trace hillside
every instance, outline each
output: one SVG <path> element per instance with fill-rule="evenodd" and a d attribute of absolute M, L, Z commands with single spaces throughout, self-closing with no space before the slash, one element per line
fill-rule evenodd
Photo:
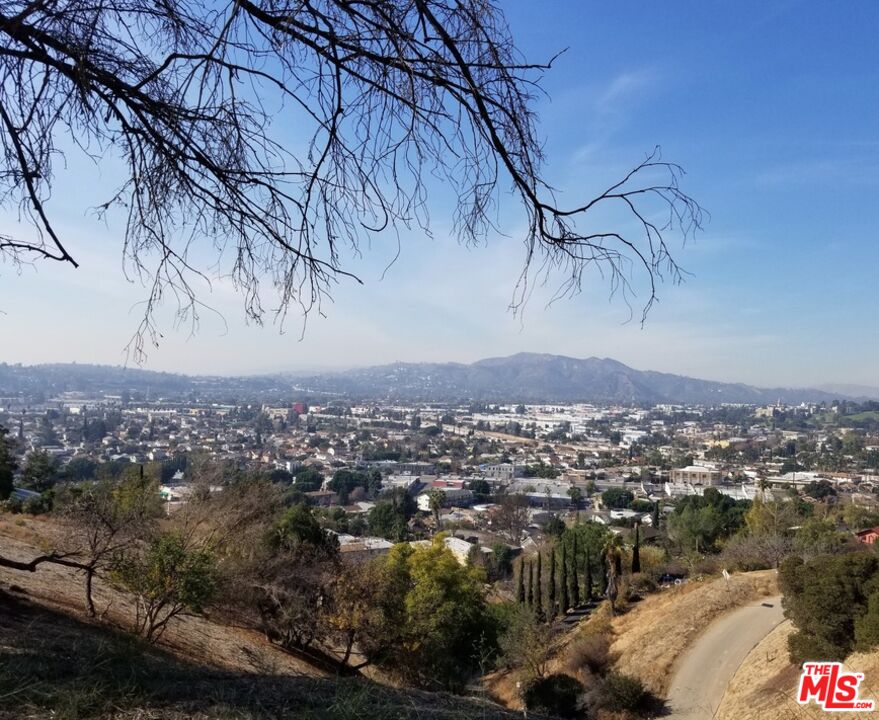
<path fill-rule="evenodd" d="M 267 720 L 284 717 L 300 720 L 344 720 L 362 718 L 381 720 L 467 720 L 476 717 L 486 720 L 512 720 L 519 716 L 486 702 L 446 694 L 394 689 L 358 678 L 322 678 L 287 675 L 265 668 L 262 672 L 242 673 L 184 659 L 166 651 L 145 647 L 120 632 L 86 623 L 0 588 L 0 719 L 5 720 L 42 720 L 50 716 L 56 720 Z"/>
<path fill-rule="evenodd" d="M 789 661 L 786 641 L 795 629 L 789 620 L 780 625 L 753 649 L 739 669 L 729 686 L 716 716 L 720 720 L 775 720 L 779 718 L 811 718 L 828 717 L 827 713 L 814 704 L 803 706 L 796 703 L 795 698 L 800 669 Z M 847 658 L 844 664 L 851 671 L 863 672 L 865 676 L 860 689 L 861 698 L 879 699 L 879 652 L 855 653 Z M 834 720 L 855 720 L 860 717 L 868 717 L 865 713 L 833 712 Z"/>
<path fill-rule="evenodd" d="M 165 398 L 181 400 L 194 393 L 203 399 L 229 400 L 239 396 L 253 397 L 263 395 L 273 396 L 289 392 L 289 383 L 275 376 L 232 377 L 210 376 L 194 376 L 145 370 L 140 368 L 70 363 L 62 363 L 27 366 L 0 362 L 0 397 L 14 397 L 18 396 L 50 398 L 64 392 L 139 396 L 153 400 Z"/>
<path fill-rule="evenodd" d="M 0 720 L 111 720 L 266 720 L 284 717 L 300 720 L 372 718 L 379 720 L 463 720 L 477 717 L 486 720 L 512 720 L 517 716 L 481 699 L 395 688 L 362 678 L 333 677 L 266 642 L 260 634 L 211 622 L 210 618 L 184 616 L 169 629 L 159 648 L 146 646 L 119 628 L 128 625 L 130 607 L 106 585 L 99 584 L 95 595 L 102 622 L 91 622 L 82 617 L 82 579 L 69 569 L 51 565 L 32 573 L 0 569 Z M 0 546 L 4 555 L 19 560 L 34 557 L 51 536 L 52 524 L 37 520 L 0 516 Z"/>
<path fill-rule="evenodd" d="M 502 402 L 581 402 L 638 404 L 715 404 L 726 403 L 761 404 L 777 402 L 830 401 L 836 396 L 819 390 L 778 388 L 764 389 L 742 384 L 714 382 L 659 372 L 636 370 L 612 359 L 595 357 L 581 359 L 545 354 L 522 353 L 508 357 L 484 359 L 471 364 L 445 363 L 402 363 L 294 378 L 297 385 L 306 391 L 334 393 L 352 397 L 385 397 L 406 400 L 444 400 L 467 399 Z"/>
<path fill-rule="evenodd" d="M 438 401 L 478 400 L 496 402 L 583 402 L 651 405 L 660 403 L 715 405 L 724 403 L 751 404 L 821 402 L 849 396 L 815 389 L 760 388 L 743 384 L 707 381 L 674 374 L 637 370 L 610 358 L 574 358 L 548 354 L 522 353 L 508 357 L 490 358 L 471 363 L 403 363 L 355 369 L 342 372 L 229 377 L 215 376 L 194 376 L 148 371 L 143 369 L 69 363 L 29 366 L 0 364 L 0 397 L 51 397 L 63 392 L 106 393 L 135 398 L 181 400 L 191 397 L 229 402 L 239 398 L 289 399 L 292 393 L 301 399 L 342 396 L 354 399 L 384 399 Z"/>

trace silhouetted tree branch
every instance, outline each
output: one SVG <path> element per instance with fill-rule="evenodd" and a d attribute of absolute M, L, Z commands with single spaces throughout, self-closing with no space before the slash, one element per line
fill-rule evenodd
<path fill-rule="evenodd" d="M 49 215 L 51 190 L 63 138 L 99 163 L 107 158 L 123 163 L 122 183 L 97 210 L 102 214 L 117 206 L 128 215 L 123 239 L 127 273 L 148 286 L 143 319 L 130 346 L 137 358 L 159 338 L 154 310 L 169 297 L 176 301 L 179 320 L 197 325 L 201 307 L 193 281 L 228 276 L 243 295 L 246 315 L 257 323 L 274 313 L 282 322 L 292 304 L 308 315 L 348 273 L 342 255 L 355 252 L 376 233 L 414 228 L 430 233 L 427 198 L 435 180 L 456 193 L 454 231 L 460 242 L 473 244 L 498 230 L 493 219 L 501 187 L 510 184 L 526 218 L 524 267 L 511 305 L 516 309 L 527 299 L 534 276 L 562 274 L 559 296 L 579 292 L 587 269 L 597 269 L 628 302 L 638 270 L 646 277 L 645 315 L 655 301 L 658 281 L 682 279 L 666 240 L 670 230 L 689 238 L 702 224 L 702 208 L 680 189 L 681 167 L 662 160 L 658 148 L 599 196 L 562 206 L 544 175 L 533 107 L 541 75 L 553 63 L 531 64 L 520 57 L 499 7 L 487 0 L 236 0 L 228 3 L 58 0 L 0 0 L 0 201 L 18 206 L 37 231 L 35 238 L 0 236 L 0 254 L 15 263 L 44 259 L 76 264 Z M 597 223 L 598 207 L 621 210 L 610 228 Z M 277 298 L 267 306 L 266 284 Z"/>

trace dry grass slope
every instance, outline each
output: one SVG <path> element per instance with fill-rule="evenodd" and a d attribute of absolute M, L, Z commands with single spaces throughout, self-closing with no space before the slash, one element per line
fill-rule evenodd
<path fill-rule="evenodd" d="M 618 671 L 640 678 L 650 690 L 663 697 L 670 683 L 676 661 L 710 623 L 725 613 L 755 599 L 777 594 L 776 575 L 774 570 L 733 575 L 728 585 L 723 579 L 713 579 L 702 582 L 693 582 L 666 590 L 637 604 L 627 613 L 613 620 L 614 641 L 610 650 L 617 658 L 615 666 Z"/>
<path fill-rule="evenodd" d="M 740 667 L 729 686 L 717 714 L 717 720 L 795 720 L 828 717 L 827 713 L 815 705 L 801 706 L 794 700 L 800 669 L 788 661 L 787 640 L 794 630 L 788 620 L 779 626 L 754 648 Z M 865 673 L 865 678 L 861 687 L 861 697 L 879 700 L 879 652 L 853 654 L 844 662 L 848 669 Z M 833 712 L 833 720 L 854 720 L 867 716 L 863 714 Z"/>
<path fill-rule="evenodd" d="M 346 720 L 365 717 L 380 720 L 512 720 L 515 716 L 487 703 L 446 694 L 398 690 L 359 679 L 323 678 L 236 672 L 189 663 L 163 651 L 144 646 L 125 634 L 83 622 L 0 590 L 0 720 L 207 720 L 267 720 L 281 717 L 302 720 Z"/>

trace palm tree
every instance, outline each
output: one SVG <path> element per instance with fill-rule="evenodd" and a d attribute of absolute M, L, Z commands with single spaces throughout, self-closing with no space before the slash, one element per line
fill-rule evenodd
<path fill-rule="evenodd" d="M 443 493 L 439 490 L 435 489 L 428 494 L 429 504 L 430 508 L 434 515 L 437 533 L 441 527 L 440 509 L 441 510 L 445 498 Z"/>
<path fill-rule="evenodd" d="M 618 595 L 618 582 L 621 575 L 621 560 L 622 556 L 621 549 L 622 542 L 620 536 L 614 534 L 605 545 L 603 553 L 605 561 L 607 582 L 605 594 L 609 602 L 610 615 L 614 616 L 614 605 Z"/>

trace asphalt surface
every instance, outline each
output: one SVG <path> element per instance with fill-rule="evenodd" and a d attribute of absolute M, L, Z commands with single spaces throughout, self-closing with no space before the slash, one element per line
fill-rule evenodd
<path fill-rule="evenodd" d="M 779 596 L 757 601 L 724 616 L 710 625 L 679 662 L 668 693 L 667 703 L 671 720 L 710 720 L 719 707 L 726 689 L 733 676 L 750 651 L 775 627 L 784 619 Z"/>

